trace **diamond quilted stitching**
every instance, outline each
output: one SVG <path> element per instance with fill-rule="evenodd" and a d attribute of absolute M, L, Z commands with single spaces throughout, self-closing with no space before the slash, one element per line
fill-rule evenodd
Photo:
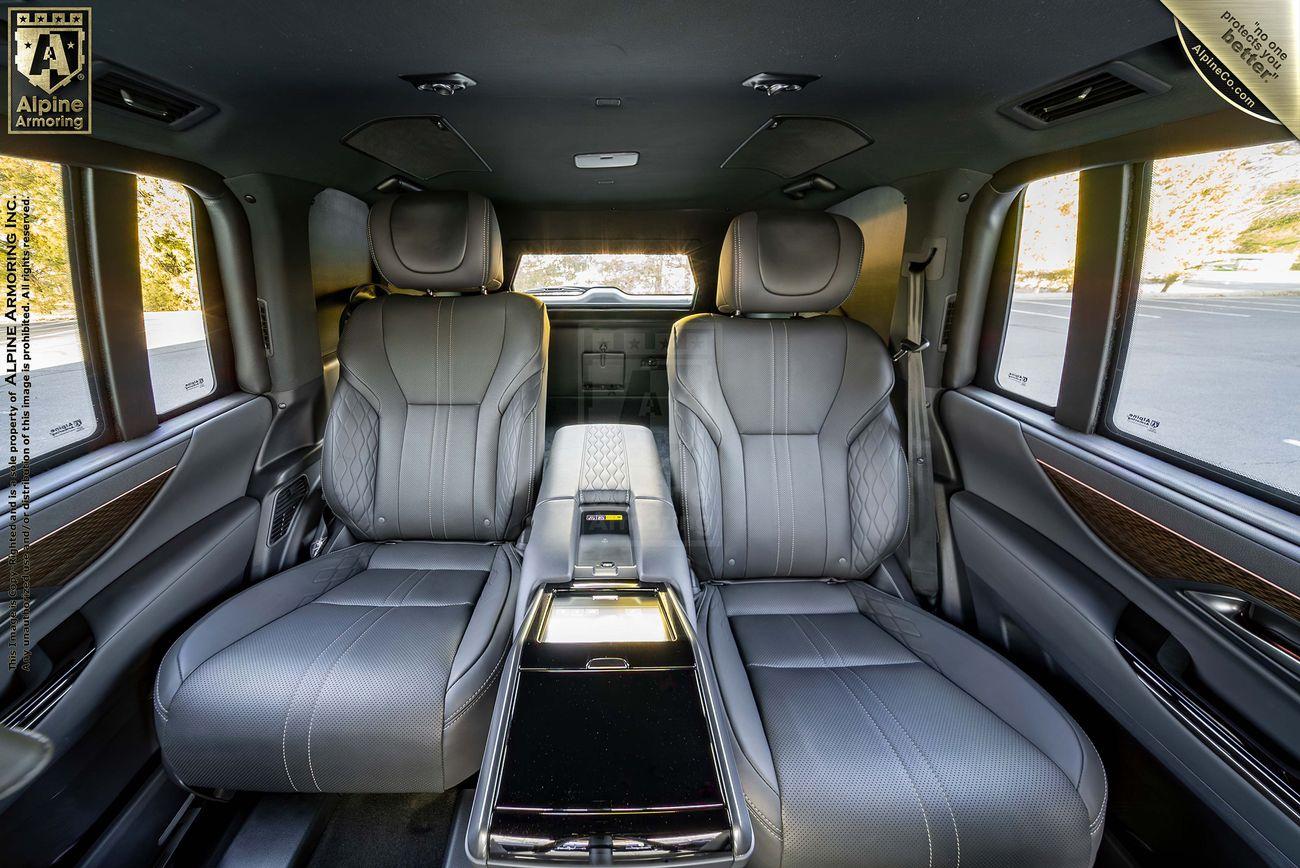
<path fill-rule="evenodd" d="M 588 427 L 584 435 L 583 490 L 625 491 L 629 485 L 622 431 L 615 425 L 594 425 Z"/>
<path fill-rule="evenodd" d="M 349 518 L 361 529 L 370 531 L 374 504 L 374 487 L 377 459 L 378 415 L 365 399 L 344 380 L 339 382 L 327 436 L 330 460 L 328 466 L 332 508 Z"/>
<path fill-rule="evenodd" d="M 899 527 L 904 490 L 900 484 L 901 458 L 898 448 L 899 436 L 892 414 L 887 411 L 874 418 L 851 445 L 849 455 L 849 476 L 853 525 L 853 566 L 856 571 L 864 572 L 875 564 L 884 553 L 881 549 L 893 538 Z"/>
<path fill-rule="evenodd" d="M 699 502 L 699 512 L 698 523 L 701 527 L 708 565 L 696 565 L 703 572 L 715 578 L 720 577 L 720 571 L 713 569 L 715 557 L 720 558 L 721 552 L 720 525 L 721 513 L 721 496 L 720 471 L 716 447 L 706 429 L 692 413 L 684 410 L 681 415 L 688 451 L 692 460 L 696 492 Z"/>

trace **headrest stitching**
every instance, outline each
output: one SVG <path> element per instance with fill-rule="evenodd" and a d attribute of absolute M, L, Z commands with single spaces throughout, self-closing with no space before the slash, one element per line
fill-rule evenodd
<path fill-rule="evenodd" d="M 374 216 L 373 208 L 367 216 L 367 236 L 370 255 L 376 270 L 385 283 L 391 284 L 391 281 L 386 277 L 377 257 L 375 251 L 372 228 Z"/>
<path fill-rule="evenodd" d="M 485 197 L 483 203 L 484 224 L 483 231 L 483 262 L 480 289 L 486 294 L 489 281 L 489 255 L 488 251 L 489 247 L 490 223 L 489 215 L 491 206 Z"/>
<path fill-rule="evenodd" d="M 733 278 L 733 302 L 736 314 L 742 313 L 740 290 L 740 266 L 741 262 L 740 249 L 740 241 L 741 233 L 740 226 L 736 225 L 736 230 L 733 234 L 733 253 L 734 257 Z"/>

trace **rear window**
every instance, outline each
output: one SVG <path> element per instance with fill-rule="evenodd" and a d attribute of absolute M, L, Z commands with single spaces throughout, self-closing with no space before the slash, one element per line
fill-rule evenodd
<path fill-rule="evenodd" d="M 536 296 L 549 306 L 558 307 L 580 306 L 597 307 L 669 308 L 689 308 L 694 298 L 696 286 L 688 255 L 680 253 L 660 254 L 639 253 L 555 254 L 527 254 L 521 257 L 512 285 L 513 290 Z"/>

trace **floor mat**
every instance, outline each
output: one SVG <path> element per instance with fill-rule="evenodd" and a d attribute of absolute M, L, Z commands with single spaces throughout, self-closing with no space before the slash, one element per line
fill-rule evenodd
<path fill-rule="evenodd" d="M 400 866 L 438 866 L 442 864 L 450 833 L 457 792 L 453 790 L 443 794 L 362 794 L 343 797 L 327 826 L 309 864 L 313 868 L 361 865 L 385 868 Z"/>

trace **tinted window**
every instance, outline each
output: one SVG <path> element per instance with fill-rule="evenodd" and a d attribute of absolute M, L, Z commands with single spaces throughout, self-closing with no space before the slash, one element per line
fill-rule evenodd
<path fill-rule="evenodd" d="M 1155 161 L 1141 261 L 1139 292 L 1111 417 L 1112 426 L 1120 432 L 1289 494 L 1300 495 L 1300 259 L 1300 144 L 1293 142 Z"/>
<path fill-rule="evenodd" d="M 29 338 L 28 387 L 26 391 L 30 409 L 30 459 L 35 460 L 94 437 L 100 429 L 97 403 L 88 371 L 79 306 L 74 289 L 64 197 L 62 168 L 58 165 L 0 155 L 0 194 L 3 198 L 4 252 L 6 263 L 6 295 L 2 304 L 7 340 L 15 340 L 14 351 L 19 354 L 17 375 L 4 383 L 6 411 L 24 406 L 22 352 L 24 331 Z M 29 266 L 29 303 L 22 298 L 23 276 Z M 4 376 L 12 373 L 4 362 Z"/>
<path fill-rule="evenodd" d="M 521 257 L 512 285 L 513 290 L 538 296 L 549 306 L 580 306 L 689 308 L 694 298 L 695 283 L 688 256 L 684 254 L 525 254 Z"/>
<path fill-rule="evenodd" d="M 194 228 L 188 191 L 179 183 L 143 176 L 137 178 L 140 266 L 147 348 L 156 410 L 161 415 L 212 394 L 214 387 L 214 374 L 202 307 L 194 241 Z"/>
<path fill-rule="evenodd" d="M 1024 192 L 1011 302 L 996 379 L 999 387 L 1043 405 L 1054 406 L 1059 392 L 1073 290 L 1078 222 L 1079 172 L 1033 181 Z"/>

